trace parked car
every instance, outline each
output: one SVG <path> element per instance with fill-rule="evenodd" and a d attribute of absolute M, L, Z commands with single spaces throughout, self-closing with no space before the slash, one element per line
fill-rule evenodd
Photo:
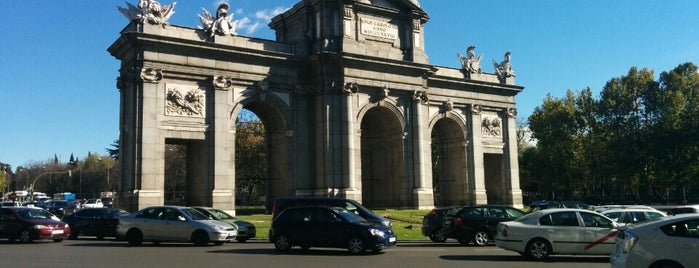
<path fill-rule="evenodd" d="M 119 222 L 119 217 L 130 214 L 128 212 L 122 209 L 106 208 L 86 208 L 66 216 L 62 220 L 69 224 L 71 231 L 69 239 L 76 239 L 80 235 L 96 236 L 98 240 L 106 237 L 116 237 L 116 227 Z"/>
<path fill-rule="evenodd" d="M 239 220 L 227 213 L 221 210 L 209 207 L 192 207 L 207 216 L 215 220 L 222 221 L 231 224 L 237 228 L 237 235 L 236 240 L 239 242 L 245 242 L 250 239 L 256 237 L 256 227 L 252 223 L 245 221 Z"/>
<path fill-rule="evenodd" d="M 532 212 L 542 210 L 554 208 L 571 208 L 588 209 L 590 206 L 586 203 L 578 201 L 554 201 L 540 200 L 538 201 L 534 201 L 530 204 L 528 212 Z"/>
<path fill-rule="evenodd" d="M 216 246 L 236 239 L 237 231 L 235 227 L 226 223 L 211 219 L 200 212 L 192 208 L 179 206 L 152 206 L 140 210 L 132 214 L 119 217 L 119 223 L 116 228 L 117 234 L 117 239 L 128 241 L 129 245 L 134 246 L 140 245 L 145 241 L 151 241 L 155 243 L 166 242 L 191 242 L 198 246 L 203 246 L 213 242 Z"/>
<path fill-rule="evenodd" d="M 74 201 L 62 200 L 53 200 L 48 203 L 46 209 L 53 214 L 60 218 L 62 218 L 66 215 L 68 215 L 73 213 L 77 210 L 76 204 Z"/>
<path fill-rule="evenodd" d="M 657 218 L 664 217 L 667 215 L 663 212 L 655 209 L 633 208 L 626 209 L 611 209 L 600 212 L 603 215 L 622 225 L 626 225 L 643 221 Z"/>
<path fill-rule="evenodd" d="M 699 213 L 699 205 L 683 205 L 685 206 L 680 206 L 668 209 L 668 215 L 673 215 L 691 213 Z"/>
<path fill-rule="evenodd" d="M 444 222 L 444 215 L 450 210 L 455 207 L 443 207 L 441 208 L 434 208 L 427 214 L 423 218 L 423 222 L 421 230 L 423 235 L 429 237 L 431 241 L 436 242 L 445 242 L 447 239 L 447 234 L 445 233 Z"/>
<path fill-rule="evenodd" d="M 511 221 L 524 215 L 526 213 L 513 207 L 497 205 L 478 205 L 476 206 L 469 206 L 452 209 L 445 214 L 443 224 L 444 232 L 448 238 L 454 238 L 463 245 L 467 245 L 471 242 L 478 246 L 486 246 L 492 240 L 499 222 Z"/>
<path fill-rule="evenodd" d="M 286 209 L 273 220 L 270 230 L 269 238 L 277 250 L 283 252 L 290 250 L 294 246 L 298 246 L 304 249 L 315 247 L 347 248 L 351 254 L 359 254 L 369 250 L 376 253 L 387 247 L 392 247 L 396 245 L 396 237 L 391 228 L 379 223 L 368 221 L 352 212 L 340 207 L 314 206 L 307 206 L 303 207 L 291 207 Z"/>
<path fill-rule="evenodd" d="M 611 255 L 611 267 L 618 268 L 670 267 L 674 268 L 695 267 L 699 264 L 699 255 L 697 251 L 697 246 L 699 242 L 699 214 L 684 214 L 646 221 L 620 230 L 616 239 L 616 246 Z"/>
<path fill-rule="evenodd" d="M 495 237 L 495 244 L 501 248 L 517 252 L 524 256 L 527 256 L 536 260 L 546 260 L 550 255 L 557 254 L 588 255 L 609 255 L 613 250 L 615 237 L 619 226 L 612 220 L 596 212 L 583 209 L 547 209 L 531 213 L 512 221 L 500 223 L 497 228 L 497 233 Z"/>
<path fill-rule="evenodd" d="M 656 209 L 652 207 L 644 205 L 601 205 L 597 206 L 594 206 L 592 210 L 593 210 L 600 213 L 607 210 L 616 209 Z"/>
<path fill-rule="evenodd" d="M 59 243 L 70 235 L 70 230 L 67 224 L 59 220 L 56 216 L 45 210 L 40 208 L 22 207 L 2 207 L 0 210 L 0 237 L 8 238 L 11 243 L 17 240 L 23 243 L 29 243 L 35 240 L 52 240 Z"/>
<path fill-rule="evenodd" d="M 100 199 L 104 207 L 108 207 L 110 208 L 114 206 L 114 202 L 113 198 L 109 197 L 102 197 Z"/>
<path fill-rule="evenodd" d="M 379 223 L 391 228 L 391 223 L 389 220 L 374 213 L 370 210 L 360 204 L 356 201 L 351 199 L 331 197 L 285 197 L 283 198 L 277 198 L 274 202 L 272 210 L 272 217 L 273 219 L 286 208 L 300 206 L 319 205 L 341 207 L 360 216 L 368 221 Z"/>
<path fill-rule="evenodd" d="M 82 207 L 85 208 L 100 208 L 104 207 L 104 206 L 101 199 L 97 198 L 91 198 L 87 200 L 86 201 Z"/>

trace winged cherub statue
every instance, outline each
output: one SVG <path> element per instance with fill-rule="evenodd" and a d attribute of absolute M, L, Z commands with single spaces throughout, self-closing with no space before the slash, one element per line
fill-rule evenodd
<path fill-rule="evenodd" d="M 217 34 L 226 35 L 238 35 L 235 31 L 237 26 L 238 21 L 233 21 L 233 15 L 228 15 L 228 11 L 230 7 L 228 3 L 223 3 L 218 6 L 215 19 L 206 9 L 202 8 L 204 13 L 205 18 L 199 15 L 200 20 L 202 23 L 206 31 L 210 32 L 210 36 L 212 37 Z"/>
<path fill-rule="evenodd" d="M 134 20 L 138 20 L 143 23 L 147 21 L 152 24 L 161 24 L 164 26 L 168 24 L 167 20 L 175 13 L 174 8 L 177 2 L 163 6 L 158 1 L 152 0 L 140 0 L 137 7 L 127 2 L 127 8 L 117 7 L 120 12 L 128 19 L 132 21 Z"/>

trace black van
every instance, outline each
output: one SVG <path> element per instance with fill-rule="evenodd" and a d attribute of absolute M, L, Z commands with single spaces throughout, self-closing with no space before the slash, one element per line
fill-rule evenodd
<path fill-rule="evenodd" d="M 277 198 L 273 204 L 272 213 L 272 219 L 274 219 L 285 209 L 289 207 L 308 206 L 313 206 L 320 205 L 338 207 L 343 208 L 358 215 L 368 221 L 378 223 L 391 228 L 391 222 L 387 219 L 375 214 L 365 207 L 356 201 L 351 199 L 332 197 L 284 197 L 282 198 Z"/>

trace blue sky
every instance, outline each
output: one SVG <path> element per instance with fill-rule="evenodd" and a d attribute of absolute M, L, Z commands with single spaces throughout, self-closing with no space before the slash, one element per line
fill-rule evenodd
<path fill-rule="evenodd" d="M 561 98 L 567 89 L 578 90 L 590 87 L 596 96 L 609 79 L 625 75 L 632 66 L 654 70 L 657 75 L 685 62 L 699 63 L 699 1 L 689 0 L 662 1 L 658 0 L 548 0 L 526 1 L 460 0 L 421 0 L 420 5 L 431 16 L 425 27 L 425 46 L 432 65 L 456 68 L 460 66 L 456 53 L 465 54 L 466 47 L 473 45 L 486 62 L 501 61 L 505 51 L 511 51 L 513 68 L 517 75 L 516 83 L 526 88 L 516 97 L 519 119 L 526 119 L 549 93 Z M 63 162 L 67 162 L 71 154 L 81 158 L 91 152 L 106 155 L 106 149 L 118 136 L 119 96 L 115 84 L 120 63 L 105 50 L 118 38 L 119 32 L 129 22 L 115 7 L 126 7 L 125 1 L 97 0 L 4 1 L 0 2 L 0 19 L 0 122 L 0 161 L 16 167 L 51 160 L 55 154 Z M 229 2 L 239 23 L 238 34 L 272 40 L 275 34 L 266 26 L 271 16 L 294 5 L 296 0 L 237 0 Z M 220 0 L 179 0 L 169 23 L 176 25 L 195 27 L 200 25 L 197 15 L 205 8 L 213 13 Z M 484 72 L 494 72 L 489 64 L 484 64 Z M 161 0 L 160 4 L 170 4 L 169 0 Z M 127 0 L 135 5 L 137 0 Z"/>

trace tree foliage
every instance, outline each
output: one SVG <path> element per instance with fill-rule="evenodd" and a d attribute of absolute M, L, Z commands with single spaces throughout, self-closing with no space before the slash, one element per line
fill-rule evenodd
<path fill-rule="evenodd" d="M 691 200 L 699 201 L 699 196 L 691 196 L 691 190 L 699 187 L 699 75 L 696 64 L 685 63 L 668 72 L 662 72 L 656 82 L 653 71 L 632 67 L 626 75 L 609 80 L 601 91 L 598 99 L 593 98 L 590 88 L 575 92 L 569 90 L 562 99 L 548 95 L 528 119 L 528 124 L 537 142 L 536 147 L 524 149 L 520 156 L 520 165 L 522 173 L 522 188 L 533 198 L 556 199 L 583 199 L 593 202 L 668 202 L 685 203 Z"/>

